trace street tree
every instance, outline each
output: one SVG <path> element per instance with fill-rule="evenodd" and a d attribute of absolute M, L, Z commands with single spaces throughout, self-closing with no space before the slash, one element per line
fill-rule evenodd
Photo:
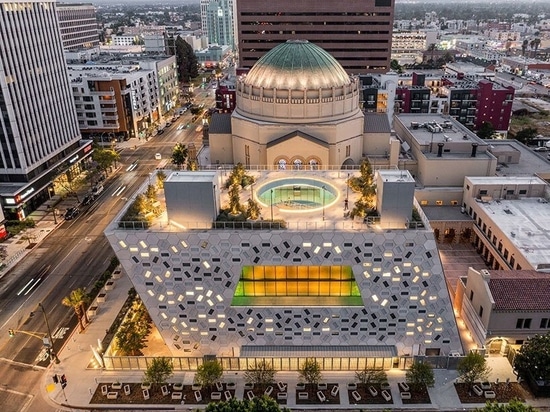
<path fill-rule="evenodd" d="M 181 168 L 185 163 L 187 159 L 188 155 L 188 148 L 182 143 L 177 143 L 174 147 L 172 151 L 171 158 L 171 162 L 179 168 L 181 169 Z"/>
<path fill-rule="evenodd" d="M 463 358 L 462 358 L 458 364 L 457 369 L 459 375 L 459 379 L 466 384 L 471 389 L 474 383 L 478 381 L 484 381 L 488 379 L 491 369 L 488 365 L 484 356 L 476 352 L 470 352 Z"/>
<path fill-rule="evenodd" d="M 322 375 L 320 366 L 318 362 L 314 359 L 306 359 L 299 369 L 298 373 L 300 378 L 307 383 L 311 384 L 315 384 L 319 383 L 322 379 Z"/>
<path fill-rule="evenodd" d="M 144 381 L 153 384 L 159 385 L 165 383 L 173 374 L 173 365 L 171 359 L 164 357 L 160 357 L 156 358 L 153 358 L 151 362 L 144 373 Z"/>
<path fill-rule="evenodd" d="M 517 132 L 514 136 L 515 139 L 522 143 L 529 145 L 533 139 L 537 136 L 539 130 L 535 127 L 525 127 Z"/>
<path fill-rule="evenodd" d="M 406 381 L 414 390 L 418 390 L 424 387 L 433 387 L 435 382 L 433 370 L 430 364 L 422 362 L 414 361 L 406 373 Z"/>
<path fill-rule="evenodd" d="M 219 381 L 223 374 L 223 368 L 220 362 L 213 360 L 208 360 L 198 367 L 195 376 L 195 383 L 199 384 L 202 386 L 209 387 L 213 386 L 215 382 Z"/>
<path fill-rule="evenodd" d="M 477 136 L 482 139 L 493 139 L 496 133 L 496 132 L 493 126 L 490 122 L 483 122 L 479 129 L 476 132 Z"/>
<path fill-rule="evenodd" d="M 103 148 L 99 146 L 94 146 L 94 151 L 92 154 L 92 159 L 95 163 L 97 165 L 97 169 L 103 172 L 107 173 L 110 168 L 111 168 L 114 164 L 116 168 L 116 162 L 120 160 L 120 154 L 114 150 L 109 148 Z"/>
<path fill-rule="evenodd" d="M 198 76 L 198 63 L 197 58 L 191 46 L 182 38 L 178 36 L 175 41 L 175 46 L 176 62 L 178 73 L 178 79 L 181 83 L 185 83 Z"/>
<path fill-rule="evenodd" d="M 475 412 L 535 412 L 539 411 L 531 406 L 525 404 L 518 400 L 512 400 L 507 404 L 500 404 L 496 402 L 487 402 L 483 408 L 479 408 L 475 409 Z"/>
<path fill-rule="evenodd" d="M 61 303 L 65 306 L 72 307 L 74 310 L 78 320 L 81 330 L 84 330 L 85 327 L 89 322 L 86 311 L 86 306 L 90 299 L 84 288 L 77 288 L 79 289 L 72 290 L 69 295 L 63 298 Z"/>
<path fill-rule="evenodd" d="M 290 412 L 290 409 L 285 407 L 281 408 L 277 401 L 267 396 L 263 396 L 261 397 L 256 397 L 250 401 L 248 400 L 241 400 L 233 398 L 228 401 L 212 402 L 208 404 L 205 410 L 207 412 Z"/>
<path fill-rule="evenodd" d="M 163 189 L 164 187 L 164 183 L 167 177 L 166 173 L 163 171 L 161 170 L 157 172 L 157 185 L 158 189 Z"/>
<path fill-rule="evenodd" d="M 379 384 L 383 382 L 387 381 L 387 375 L 385 371 L 381 369 L 377 369 L 366 366 L 363 370 L 355 372 L 355 376 L 356 380 L 363 384 L 369 385 L 370 384 Z"/>
<path fill-rule="evenodd" d="M 267 385 L 274 382 L 276 373 L 271 362 L 268 362 L 264 360 L 258 361 L 260 362 L 255 362 L 253 367 L 249 368 L 244 374 L 244 378 L 247 383 L 252 383 L 258 385 Z"/>
<path fill-rule="evenodd" d="M 529 380 L 533 379 L 541 381 L 550 382 L 550 332 L 543 335 L 536 335 L 525 341 L 517 353 L 514 359 L 514 370 L 517 375 L 525 380 Z"/>

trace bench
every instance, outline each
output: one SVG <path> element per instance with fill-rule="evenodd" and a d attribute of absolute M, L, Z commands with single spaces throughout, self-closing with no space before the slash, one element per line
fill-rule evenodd
<path fill-rule="evenodd" d="M 411 393 L 409 392 L 400 392 L 400 396 L 402 400 L 410 400 L 411 398 Z"/>
<path fill-rule="evenodd" d="M 183 385 L 184 387 L 183 383 L 174 383 L 172 387 L 174 391 L 182 391 L 183 389 Z"/>
<path fill-rule="evenodd" d="M 103 396 L 106 396 L 109 391 L 108 390 L 108 386 L 106 385 L 102 385 L 101 388 L 101 392 Z"/>
<path fill-rule="evenodd" d="M 327 383 L 320 383 L 317 385 L 317 389 L 320 390 L 327 390 L 328 387 Z"/>
<path fill-rule="evenodd" d="M 472 389 L 473 389 L 474 393 L 478 396 L 482 396 L 483 395 L 483 391 L 478 385 L 474 385 Z"/>
<path fill-rule="evenodd" d="M 211 395 L 211 400 L 221 400 L 222 394 L 222 392 L 212 392 Z"/>
<path fill-rule="evenodd" d="M 378 395 L 378 391 L 372 386 L 369 386 L 368 389 L 370 393 L 373 397 L 376 397 Z"/>
<path fill-rule="evenodd" d="M 326 397 L 322 391 L 320 390 L 316 392 L 317 398 L 318 398 L 320 402 L 324 402 L 326 401 Z"/>
<path fill-rule="evenodd" d="M 202 388 L 203 387 L 199 384 L 192 384 L 192 390 L 195 391 L 200 391 Z"/>
<path fill-rule="evenodd" d="M 298 391 L 303 390 L 305 390 L 305 383 L 298 383 L 296 386 L 296 388 Z"/>
<path fill-rule="evenodd" d="M 286 392 L 281 392 L 277 393 L 277 399 L 280 400 L 286 400 L 288 397 L 288 393 Z"/>
<path fill-rule="evenodd" d="M 161 387 L 161 391 L 163 396 L 166 396 L 170 394 L 170 392 L 167 386 L 168 385 L 164 385 L 162 386 Z"/>
<path fill-rule="evenodd" d="M 143 382 L 141 385 L 141 389 L 151 389 L 151 383 L 147 382 Z"/>
<path fill-rule="evenodd" d="M 496 397 L 496 393 L 494 391 L 490 390 L 491 391 L 486 391 L 485 390 L 484 395 L 486 399 L 495 399 Z"/>
<path fill-rule="evenodd" d="M 226 385 L 226 389 L 229 390 L 235 390 L 236 388 L 236 383 L 234 382 L 228 382 Z"/>
<path fill-rule="evenodd" d="M 338 395 L 339 391 L 339 387 L 340 386 L 336 385 L 332 387 L 331 392 L 330 392 L 333 397 L 336 397 Z"/>
<path fill-rule="evenodd" d="M 490 382 L 485 381 L 487 382 L 482 382 L 480 385 L 481 389 L 484 390 L 491 390 L 491 386 Z"/>
<path fill-rule="evenodd" d="M 277 384 L 278 388 L 280 392 L 285 392 L 287 388 L 287 385 L 280 381 Z"/>
<path fill-rule="evenodd" d="M 173 392 L 171 395 L 171 399 L 174 400 L 181 400 L 183 399 L 183 395 L 182 392 Z"/>
<path fill-rule="evenodd" d="M 298 399 L 301 400 L 306 400 L 310 397 L 308 397 L 308 392 L 299 392 L 298 395 Z"/>
<path fill-rule="evenodd" d="M 351 392 L 353 399 L 357 402 L 359 402 L 361 399 L 361 395 L 355 390 Z"/>
<path fill-rule="evenodd" d="M 198 403 L 202 401 L 202 395 L 200 391 L 199 390 L 195 390 L 197 391 L 194 391 L 194 396 L 196 400 L 197 404 Z"/>
<path fill-rule="evenodd" d="M 232 397 L 232 395 L 230 391 L 226 390 L 225 392 L 224 390 L 224 396 L 226 401 L 229 401 Z"/>
<path fill-rule="evenodd" d="M 111 385 L 111 389 L 118 390 L 122 389 L 122 383 L 118 382 L 116 382 Z"/>
<path fill-rule="evenodd" d="M 107 395 L 107 399 L 109 399 L 114 400 L 118 398 L 118 392 L 112 391 L 113 392 L 108 392 Z"/>
<path fill-rule="evenodd" d="M 405 392 L 409 392 L 410 390 L 409 385 L 405 382 L 399 382 L 398 385 L 401 391 Z"/>
<path fill-rule="evenodd" d="M 382 397 L 387 401 L 391 401 L 391 395 L 387 390 L 383 390 L 381 393 Z"/>
<path fill-rule="evenodd" d="M 149 389 L 143 389 L 142 392 L 144 400 L 149 400 L 150 398 L 150 396 Z"/>
<path fill-rule="evenodd" d="M 264 393 L 266 396 L 270 396 L 273 391 L 273 386 L 269 386 L 265 389 Z"/>
<path fill-rule="evenodd" d="M 245 383 L 244 388 L 246 390 L 252 390 L 254 388 L 254 384 L 252 383 Z"/>
<path fill-rule="evenodd" d="M 128 385 L 124 385 L 124 391 L 125 395 L 129 395 L 131 394 L 131 390 L 130 385 L 126 384 Z"/>
<path fill-rule="evenodd" d="M 387 382 L 382 382 L 381 385 L 381 390 L 385 390 L 389 391 L 391 388 L 390 383 L 386 381 Z"/>
<path fill-rule="evenodd" d="M 357 383 L 348 383 L 347 385 L 347 389 L 350 390 L 356 390 L 357 388 Z"/>
<path fill-rule="evenodd" d="M 221 392 L 222 390 L 223 392 L 223 384 L 220 382 L 216 382 L 216 389 Z"/>
<path fill-rule="evenodd" d="M 250 389 L 246 394 L 248 399 L 251 401 L 253 400 L 255 396 L 253 392 Z"/>

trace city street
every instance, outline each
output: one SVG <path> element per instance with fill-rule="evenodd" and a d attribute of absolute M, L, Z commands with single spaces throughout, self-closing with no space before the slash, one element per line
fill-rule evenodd
<path fill-rule="evenodd" d="M 73 290 L 82 287 L 91 289 L 95 281 L 105 270 L 114 255 L 103 233 L 106 226 L 116 216 L 127 200 L 162 162 L 169 162 L 172 149 L 176 142 L 187 144 L 193 142 L 199 149 L 203 134 L 195 131 L 197 122 L 187 129 L 177 130 L 177 126 L 191 121 L 191 115 L 188 111 L 161 135 L 134 145 L 132 141 L 124 142 L 117 171 L 104 182 L 105 189 L 92 205 L 81 207 L 81 213 L 76 219 L 63 222 L 39 244 L 16 266 L 0 279 L 0 326 L 5 333 L 0 336 L 0 373 L 3 377 L 0 390 L 0 404 L 6 404 L 3 399 L 17 399 L 16 404 L 20 405 L 28 401 L 33 410 L 47 411 L 42 399 L 35 399 L 36 385 L 40 385 L 40 377 L 49 363 L 48 355 L 42 339 L 48 335 L 45 317 L 48 321 L 55 351 L 61 351 L 77 322 L 74 310 L 61 304 L 61 300 Z M 197 103 L 211 101 L 213 93 L 206 91 L 197 96 Z M 16 332 L 14 338 L 7 335 L 10 328 Z M 162 155 L 162 161 L 155 159 L 156 152 Z M 130 164 L 135 164 L 136 168 L 127 169 Z M 18 387 L 19 381 L 27 383 Z M 44 314 L 40 307 L 39 302 L 44 307 Z"/>

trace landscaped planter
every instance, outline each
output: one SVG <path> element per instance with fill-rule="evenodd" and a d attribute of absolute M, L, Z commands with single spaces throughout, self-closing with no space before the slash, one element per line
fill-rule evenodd
<path fill-rule="evenodd" d="M 108 291 L 113 290 L 115 285 L 115 282 L 111 280 L 112 281 L 107 281 L 105 285 L 105 290 Z"/>
<path fill-rule="evenodd" d="M 99 303 L 103 303 L 107 300 L 106 299 L 107 294 L 103 292 L 103 293 L 98 294 L 97 298 L 97 302 Z"/>
<path fill-rule="evenodd" d="M 95 316 L 97 313 L 98 307 L 95 305 L 88 308 L 87 313 L 89 317 Z"/>

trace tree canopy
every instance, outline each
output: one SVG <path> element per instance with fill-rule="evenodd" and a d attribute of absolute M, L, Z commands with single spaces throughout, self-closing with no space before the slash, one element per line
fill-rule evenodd
<path fill-rule="evenodd" d="M 282 409 L 274 399 L 266 396 L 257 397 L 250 401 L 246 400 L 241 400 L 234 398 L 228 401 L 217 402 L 208 404 L 205 410 L 207 412 L 290 412 L 290 409 L 283 407 Z"/>
<path fill-rule="evenodd" d="M 489 402 L 482 408 L 475 409 L 476 412 L 537 412 L 538 410 L 517 400 L 512 400 L 507 404 L 499 404 L 495 402 Z"/>
<path fill-rule="evenodd" d="M 162 384 L 166 382 L 173 374 L 173 366 L 172 362 L 169 358 L 165 357 L 161 357 L 157 358 L 154 358 L 144 373 L 144 381 L 154 384 Z"/>
<path fill-rule="evenodd" d="M 470 387 L 474 384 L 474 382 L 487 380 L 492 369 L 487 364 L 484 356 L 475 352 L 469 352 L 458 364 L 457 371 L 460 379 Z"/>
<path fill-rule="evenodd" d="M 514 136 L 514 138 L 522 143 L 526 144 L 530 144 L 530 141 L 537 136 L 538 132 L 538 129 L 534 127 L 527 127 L 518 131 Z"/>
<path fill-rule="evenodd" d="M 299 370 L 299 374 L 300 378 L 304 380 L 306 383 L 315 384 L 319 383 L 321 381 L 322 377 L 321 369 L 319 363 L 314 359 L 306 359 L 302 365 Z"/>
<path fill-rule="evenodd" d="M 206 387 L 214 385 L 214 383 L 221 379 L 223 372 L 223 368 L 220 362 L 213 360 L 208 360 L 210 361 L 205 361 L 202 365 L 198 366 L 197 371 L 195 377 L 195 382 L 201 385 Z"/>
<path fill-rule="evenodd" d="M 69 295 L 63 298 L 61 303 L 65 306 L 72 307 L 74 310 L 78 320 L 81 330 L 84 330 L 86 324 L 90 323 L 89 322 L 86 311 L 86 304 L 91 300 L 84 288 L 79 288 L 71 291 Z"/>
<path fill-rule="evenodd" d="M 255 363 L 253 367 L 247 370 L 244 374 L 244 378 L 247 383 L 251 383 L 261 385 L 266 385 L 274 382 L 276 372 L 273 367 L 272 363 L 263 360 Z"/>
<path fill-rule="evenodd" d="M 430 364 L 422 362 L 415 361 L 406 373 L 406 381 L 412 388 L 416 389 L 420 389 L 422 386 L 433 387 L 435 383 L 435 380 L 433 370 Z"/>
<path fill-rule="evenodd" d="M 176 61 L 178 73 L 178 80 L 182 83 L 189 82 L 193 78 L 198 77 L 198 62 L 195 54 L 191 46 L 182 38 L 179 35 L 175 41 Z"/>
<path fill-rule="evenodd" d="M 479 129 L 476 132 L 477 136 L 482 139 L 493 139 L 496 133 L 494 128 L 492 124 L 489 122 L 483 122 Z"/>
<path fill-rule="evenodd" d="M 550 382 L 550 332 L 544 335 L 536 335 L 525 341 L 514 358 L 514 368 L 517 374 L 524 379 L 528 379 L 533 378 L 537 380 L 542 380 Z"/>
<path fill-rule="evenodd" d="M 171 162 L 179 168 L 181 168 L 185 163 L 188 157 L 188 150 L 186 146 L 182 143 L 177 143 L 174 147 L 171 156 Z"/>

